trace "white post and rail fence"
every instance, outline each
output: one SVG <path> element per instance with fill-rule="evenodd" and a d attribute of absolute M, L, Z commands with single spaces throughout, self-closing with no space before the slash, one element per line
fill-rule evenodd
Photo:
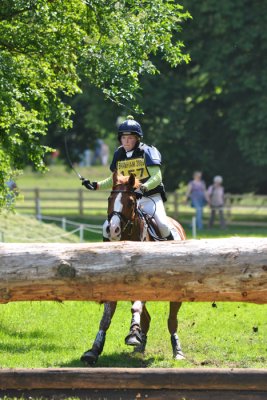
<path fill-rule="evenodd" d="M 267 238 L 230 238 L 226 239 L 214 239 L 192 240 L 181 242 L 128 242 L 73 244 L 58 243 L 34 244 L 0 243 L 0 304 L 19 301 L 44 301 L 48 300 L 63 301 L 73 300 L 82 301 L 93 301 L 132 300 L 137 299 L 159 301 L 179 301 L 183 302 L 208 301 L 252 302 L 260 305 L 267 304 Z M 0 395 L 16 394 L 33 397 L 53 396 L 57 393 L 83 398 L 112 400 L 116 399 L 211 400 L 262 400 L 267 398 L 267 369 L 184 369 L 178 368 L 170 369 L 94 368 L 18 369 L 0 369 Z"/>
<path fill-rule="evenodd" d="M 37 216 L 55 214 L 59 215 L 63 213 L 65 214 L 86 215 L 103 215 L 106 211 L 109 192 L 99 191 L 91 193 L 83 188 L 79 189 L 48 189 L 37 188 L 33 189 L 23 189 L 16 203 L 16 210 L 19 212 L 26 212 Z M 226 194 L 225 199 L 225 216 L 228 224 L 231 224 L 232 217 L 236 214 L 243 216 L 244 221 L 246 219 L 245 215 L 249 213 L 249 220 L 246 225 L 250 223 L 256 226 L 267 226 L 267 222 L 261 221 L 261 216 L 265 216 L 265 221 L 267 221 L 267 196 L 250 194 L 243 195 L 233 194 Z M 178 220 L 181 213 L 194 214 L 194 211 L 189 204 L 185 205 L 185 194 L 178 192 L 168 193 L 168 200 L 166 207 L 169 214 Z M 204 207 L 204 215 L 209 213 L 209 207 Z M 234 223 L 240 225 L 244 222 L 235 220 Z"/>

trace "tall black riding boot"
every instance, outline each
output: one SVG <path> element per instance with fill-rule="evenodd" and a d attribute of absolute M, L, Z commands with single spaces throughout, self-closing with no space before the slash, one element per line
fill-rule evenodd
<path fill-rule="evenodd" d="M 169 240 L 174 240 L 174 238 L 172 232 L 170 232 L 170 233 L 166 238 L 166 240 L 171 241 Z"/>

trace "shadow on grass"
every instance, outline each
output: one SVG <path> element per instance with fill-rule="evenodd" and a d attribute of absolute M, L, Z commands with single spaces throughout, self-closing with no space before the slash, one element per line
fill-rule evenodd
<path fill-rule="evenodd" d="M 14 327 L 14 329 L 12 329 L 4 324 L 0 322 L 0 329 L 2 334 L 20 339 L 40 339 L 38 338 L 44 339 L 48 339 L 46 338 L 55 336 L 53 334 L 49 334 L 43 330 L 35 329 L 36 330 L 30 332 L 26 331 L 25 332 L 21 331 L 18 331 L 19 327 L 18 328 Z"/>
<path fill-rule="evenodd" d="M 13 344 L 1 343 L 0 344 L 0 352 L 7 352 L 11 354 L 19 354 L 17 353 L 23 354 L 31 352 L 35 350 L 35 349 L 42 352 L 48 352 L 52 353 L 58 350 L 59 347 L 54 345 L 43 345 L 39 342 L 34 345 L 32 343 L 28 345 L 22 342 L 20 346 L 18 343 Z"/>
<path fill-rule="evenodd" d="M 113 353 L 108 355 L 104 355 L 100 356 L 98 362 L 94 366 L 99 368 L 103 367 L 112 367 L 133 368 L 145 368 L 152 364 L 156 360 L 152 357 L 147 358 L 139 355 L 135 355 L 132 353 L 128 353 L 124 352 L 119 354 L 117 353 Z M 77 367 L 81 368 L 82 367 L 86 368 L 91 366 L 81 362 L 79 357 L 79 359 L 74 359 L 67 363 L 61 365 L 61 367 Z M 162 361 L 164 358 L 162 356 Z"/>

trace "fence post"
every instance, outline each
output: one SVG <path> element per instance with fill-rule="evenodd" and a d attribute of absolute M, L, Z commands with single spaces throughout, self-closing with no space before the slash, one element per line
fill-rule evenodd
<path fill-rule="evenodd" d="M 80 242 L 82 243 L 84 239 L 84 226 L 82 223 L 80 226 Z"/>
<path fill-rule="evenodd" d="M 174 194 L 174 218 L 177 219 L 178 219 L 179 215 L 178 206 L 179 208 L 179 195 L 177 191 L 175 191 Z"/>
<path fill-rule="evenodd" d="M 83 215 L 83 190 L 81 189 L 79 189 L 79 214 L 82 215 Z"/>
<path fill-rule="evenodd" d="M 64 217 L 62 217 L 62 229 L 65 230 L 66 230 L 66 218 Z"/>
<path fill-rule="evenodd" d="M 227 193 L 225 196 L 225 200 L 226 216 L 226 220 L 229 222 L 231 219 L 231 194 Z"/>
<path fill-rule="evenodd" d="M 194 215 L 192 218 L 192 235 L 193 239 L 196 239 L 197 235 L 196 234 L 196 218 Z"/>
<path fill-rule="evenodd" d="M 42 219 L 41 214 L 40 196 L 40 192 L 38 188 L 36 188 L 34 189 L 35 195 L 35 211 L 36 217 L 39 221 L 40 220 Z"/>

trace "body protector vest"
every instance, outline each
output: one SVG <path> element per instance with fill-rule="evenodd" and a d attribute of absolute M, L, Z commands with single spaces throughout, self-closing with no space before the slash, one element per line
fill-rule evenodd
<path fill-rule="evenodd" d="M 131 156 L 128 158 L 125 149 L 121 146 L 115 151 L 114 155 L 110 168 L 113 173 L 116 169 L 120 175 L 129 176 L 132 172 L 139 179 L 141 183 L 145 183 L 150 177 L 147 167 L 154 166 L 161 166 L 161 155 L 157 149 L 153 146 L 151 146 L 141 143 L 139 143 L 134 149 Z M 148 196 L 156 193 L 160 193 L 162 197 L 163 201 L 166 201 L 166 197 L 163 182 L 161 184 L 154 188 L 146 192 L 145 192 L 144 196 Z"/>

